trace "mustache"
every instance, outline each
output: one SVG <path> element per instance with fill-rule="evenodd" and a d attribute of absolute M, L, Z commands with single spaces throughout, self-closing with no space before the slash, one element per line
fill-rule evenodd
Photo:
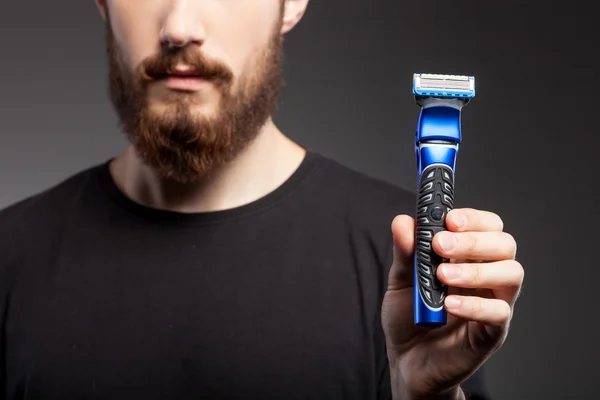
<path fill-rule="evenodd" d="M 163 79 L 175 73 L 175 68 L 183 64 L 188 68 L 185 73 L 199 78 L 213 81 L 218 84 L 225 85 L 230 83 L 233 78 L 233 74 L 226 65 L 218 61 L 210 59 L 203 54 L 198 49 L 189 46 L 180 49 L 174 50 L 161 49 L 160 53 L 147 58 L 142 63 L 140 67 L 142 79 L 147 83 L 153 81 Z"/>

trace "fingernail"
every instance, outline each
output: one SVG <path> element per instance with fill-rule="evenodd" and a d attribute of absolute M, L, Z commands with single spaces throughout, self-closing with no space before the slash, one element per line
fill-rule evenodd
<path fill-rule="evenodd" d="M 440 232 L 438 235 L 438 242 L 443 251 L 449 251 L 453 249 L 456 245 L 456 240 L 454 236 L 450 233 L 446 232 Z"/>
<path fill-rule="evenodd" d="M 442 271 L 445 277 L 451 280 L 452 280 L 456 279 L 460 277 L 462 272 L 461 268 L 453 265 L 443 265 L 442 267 Z"/>
<path fill-rule="evenodd" d="M 456 213 L 453 213 L 452 219 L 457 226 L 457 227 L 462 228 L 466 225 L 466 219 L 463 213 L 459 212 L 454 212 Z"/>
<path fill-rule="evenodd" d="M 456 309 L 460 307 L 461 301 L 459 298 L 452 296 L 446 298 L 445 303 L 447 307 L 452 309 Z"/>

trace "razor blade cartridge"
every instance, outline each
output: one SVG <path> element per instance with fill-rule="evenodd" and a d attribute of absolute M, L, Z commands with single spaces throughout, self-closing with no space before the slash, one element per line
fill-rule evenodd
<path fill-rule="evenodd" d="M 413 77 L 413 95 L 421 97 L 458 98 L 470 99 L 475 97 L 475 79 L 473 76 L 459 75 L 425 74 L 415 73 Z"/>

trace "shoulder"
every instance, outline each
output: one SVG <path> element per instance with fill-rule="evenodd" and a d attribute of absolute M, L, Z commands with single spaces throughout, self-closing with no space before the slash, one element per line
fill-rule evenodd
<path fill-rule="evenodd" d="M 91 176 L 91 169 L 87 169 L 74 174 L 51 186 L 39 192 L 22 199 L 0 210 L 0 304 L 2 295 L 16 278 L 15 273 L 23 266 L 27 264 L 26 260 L 37 257 L 44 257 L 48 248 L 52 248 L 60 238 L 60 234 L 78 198 L 86 186 Z"/>
<path fill-rule="evenodd" d="M 336 202 L 337 206 L 344 206 L 348 209 L 352 209 L 355 214 L 369 215 L 373 218 L 381 217 L 386 218 L 400 214 L 414 215 L 416 193 L 400 186 L 357 170 L 342 163 L 330 157 L 317 153 L 313 154 L 317 167 L 313 173 L 313 180 L 320 191 L 319 200 Z"/>
<path fill-rule="evenodd" d="M 352 242 L 352 246 L 359 247 L 376 257 L 378 265 L 387 268 L 391 262 L 392 250 L 392 242 L 391 225 L 394 218 L 399 215 L 404 214 L 414 217 L 416 209 L 416 193 L 394 184 L 361 172 L 331 158 L 318 154 L 314 154 L 315 167 L 311 175 L 309 190 L 309 195 L 313 197 L 313 208 L 318 208 L 319 215 L 327 214 L 328 218 L 322 218 L 332 225 L 336 225 L 325 229 L 336 229 L 338 234 L 344 235 Z"/>
<path fill-rule="evenodd" d="M 1 245 L 3 249 L 7 250 L 6 246 L 13 246 L 20 241 L 29 240 L 35 237 L 35 233 L 40 231 L 49 232 L 64 220 L 86 186 L 96 166 L 74 173 L 49 187 L 9 205 L 0 210 L 0 236 L 3 240 Z"/>

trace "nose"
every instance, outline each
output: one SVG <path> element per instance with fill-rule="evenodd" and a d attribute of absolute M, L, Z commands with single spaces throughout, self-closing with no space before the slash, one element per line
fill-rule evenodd
<path fill-rule="evenodd" d="M 190 3 L 194 3 L 194 1 L 186 0 L 172 0 L 170 7 L 164 19 L 160 35 L 161 43 L 169 47 L 183 47 L 192 44 L 201 45 L 205 39 L 205 31 L 199 17 L 200 11 L 192 8 Z"/>

